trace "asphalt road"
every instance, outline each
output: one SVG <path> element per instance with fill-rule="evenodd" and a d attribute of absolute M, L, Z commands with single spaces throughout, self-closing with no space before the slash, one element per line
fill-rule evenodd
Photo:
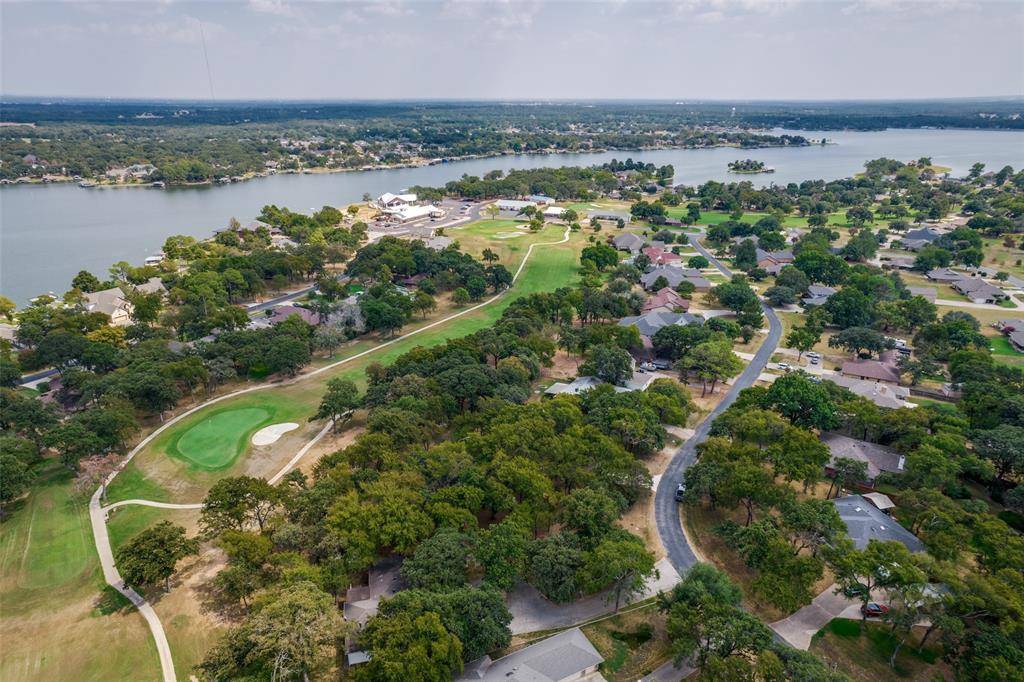
<path fill-rule="evenodd" d="M 686 469 L 696 460 L 696 446 L 706 439 L 713 420 L 734 402 L 739 392 L 755 383 L 780 341 L 782 326 L 775 313 L 770 307 L 762 304 L 769 326 L 768 335 L 752 360 L 730 388 L 718 406 L 696 427 L 694 435 L 683 444 L 672 458 L 661 478 L 655 496 L 655 517 L 657 529 L 669 560 L 682 577 L 698 560 L 681 526 L 678 508 L 674 495 L 677 485 L 683 481 Z M 731 277 L 732 272 L 691 237 L 691 244 L 725 275 Z"/>

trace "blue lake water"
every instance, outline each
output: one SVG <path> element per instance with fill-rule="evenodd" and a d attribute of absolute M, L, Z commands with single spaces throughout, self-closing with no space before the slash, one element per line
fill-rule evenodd
<path fill-rule="evenodd" d="M 975 161 L 985 162 L 989 169 L 1024 166 L 1024 132 L 996 131 L 890 130 L 878 132 L 794 132 L 813 138 L 828 137 L 835 145 L 738 151 L 734 148 L 508 156 L 412 168 L 328 174 L 280 175 L 223 186 L 161 190 L 131 188 L 115 189 L 84 189 L 73 184 L 4 186 L 0 191 L 0 292 L 22 305 L 33 295 L 50 291 L 62 294 L 79 269 L 89 269 L 101 277 L 112 263 L 123 260 L 136 263 L 160 249 L 167 235 L 182 234 L 205 237 L 234 217 L 243 221 L 253 218 L 268 202 L 300 211 L 358 201 L 365 192 L 374 195 L 415 185 L 441 185 L 464 174 L 481 175 L 491 170 L 596 164 L 628 157 L 660 165 L 672 163 L 676 170 L 676 183 L 694 184 L 710 180 L 746 179 L 763 184 L 847 177 L 863 169 L 864 161 L 884 156 L 905 161 L 930 155 L 935 163 L 952 167 L 954 175 L 963 175 Z M 750 157 L 777 168 L 774 174 L 739 176 L 727 172 L 728 161 Z"/>

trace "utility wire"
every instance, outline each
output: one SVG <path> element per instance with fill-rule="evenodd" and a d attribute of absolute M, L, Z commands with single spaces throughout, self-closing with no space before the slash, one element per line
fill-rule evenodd
<path fill-rule="evenodd" d="M 199 19 L 199 26 L 201 35 L 201 39 L 204 58 L 208 79 L 211 100 L 215 100 L 214 87 L 213 85 L 212 74 L 209 61 L 204 29 L 202 21 Z"/>

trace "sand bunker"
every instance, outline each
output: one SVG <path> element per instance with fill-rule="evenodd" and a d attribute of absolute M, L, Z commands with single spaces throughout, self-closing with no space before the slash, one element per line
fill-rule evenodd
<path fill-rule="evenodd" d="M 263 446 L 273 444 L 284 434 L 295 429 L 299 428 L 299 424 L 290 422 L 288 423 L 281 423 L 267 426 L 261 429 L 254 434 L 251 439 L 252 444 L 256 446 Z"/>

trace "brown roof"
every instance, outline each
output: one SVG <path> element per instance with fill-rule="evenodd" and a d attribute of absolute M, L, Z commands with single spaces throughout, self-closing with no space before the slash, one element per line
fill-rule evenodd
<path fill-rule="evenodd" d="M 843 364 L 841 372 L 845 375 L 895 383 L 899 383 L 901 373 L 895 362 L 895 353 L 888 351 L 880 355 L 880 360 L 866 360 L 860 359 L 847 361 Z"/>
<path fill-rule="evenodd" d="M 671 309 L 680 308 L 688 310 L 690 303 L 689 299 L 685 299 L 669 287 L 664 287 L 648 299 L 644 304 L 641 311 L 645 313 L 657 308 L 666 307 Z"/>

